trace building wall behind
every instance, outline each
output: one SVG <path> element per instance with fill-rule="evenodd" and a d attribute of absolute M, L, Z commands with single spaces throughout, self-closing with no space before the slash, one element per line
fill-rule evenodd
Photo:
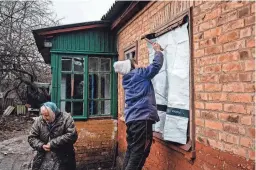
<path fill-rule="evenodd" d="M 78 169 L 99 169 L 97 168 L 105 169 L 109 169 L 112 167 L 116 150 L 116 141 L 117 129 L 116 124 L 117 126 L 116 120 L 108 119 L 90 119 L 85 121 L 76 121 L 75 123 L 78 133 L 78 139 L 75 144 L 76 156 L 77 165 Z"/>
<path fill-rule="evenodd" d="M 193 52 L 194 57 L 192 60 L 194 67 L 194 106 L 196 137 L 196 158 L 193 165 L 182 154 L 171 149 L 166 142 L 154 138 L 152 149 L 144 169 L 152 170 L 157 169 L 237 169 L 245 168 L 250 169 L 254 168 L 255 152 L 255 107 L 254 103 L 255 81 L 255 49 L 255 2 L 212 2 L 214 1 L 207 2 L 197 1 L 193 2 L 181 1 L 173 1 L 171 2 L 152 2 L 121 29 L 118 35 L 118 46 L 119 60 L 123 60 L 124 56 L 123 49 L 138 40 L 138 59 L 139 65 L 145 66 L 149 64 L 148 53 L 146 41 L 139 39 L 142 35 L 150 33 L 165 22 L 176 16 L 181 12 L 193 5 L 193 43 L 194 47 Z M 118 139 L 119 163 L 121 161 L 126 149 L 126 128 L 122 117 L 124 108 L 124 92 L 122 88 L 122 78 L 119 74 L 118 81 L 118 112 L 119 116 L 118 125 Z"/>

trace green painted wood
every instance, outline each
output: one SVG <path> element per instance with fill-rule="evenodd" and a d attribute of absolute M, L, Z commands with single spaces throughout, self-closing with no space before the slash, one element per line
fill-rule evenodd
<path fill-rule="evenodd" d="M 108 52 L 108 53 L 99 52 L 87 51 L 69 51 L 53 50 L 49 51 L 53 54 L 53 53 L 60 54 L 72 54 L 91 55 L 89 54 L 94 55 L 100 55 L 111 56 L 115 56 L 118 54 L 114 52 L 112 53 Z"/>
<path fill-rule="evenodd" d="M 114 53 L 116 52 L 115 43 L 116 45 L 113 35 L 103 30 L 98 30 L 94 29 L 96 30 L 80 31 L 62 34 L 59 34 L 53 37 L 52 42 L 52 46 L 51 50 L 54 51 L 56 50 L 61 51 L 79 51 L 77 50 L 84 51 L 98 52 L 107 53 Z"/>

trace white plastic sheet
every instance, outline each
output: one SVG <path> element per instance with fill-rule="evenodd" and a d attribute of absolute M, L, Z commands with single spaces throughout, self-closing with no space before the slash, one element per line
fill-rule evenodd
<path fill-rule="evenodd" d="M 152 81 L 155 90 L 156 100 L 157 105 L 165 105 L 169 108 L 176 110 L 181 110 L 177 113 L 188 113 L 189 107 L 189 67 L 190 63 L 189 42 L 189 37 L 187 28 L 188 24 L 187 23 L 153 40 L 158 42 L 165 50 L 163 51 L 164 57 L 164 63 L 162 68 L 159 73 Z M 163 133 L 164 140 L 172 141 L 178 143 L 185 144 L 187 140 L 188 114 L 178 114 L 171 112 L 158 111 L 160 121 L 154 126 L 154 130 L 157 132 Z M 148 44 L 150 62 L 153 62 L 154 52 L 152 45 Z"/>

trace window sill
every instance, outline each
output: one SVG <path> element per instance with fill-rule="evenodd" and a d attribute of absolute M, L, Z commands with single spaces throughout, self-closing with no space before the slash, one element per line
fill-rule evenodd
<path fill-rule="evenodd" d="M 191 151 L 192 146 L 192 142 L 190 139 L 187 144 L 183 145 L 182 144 L 178 144 L 167 141 L 164 140 L 161 134 L 157 132 L 153 132 L 153 138 L 154 136 L 153 142 L 157 141 L 158 142 L 162 144 L 171 149 L 183 154 L 188 161 L 190 161 L 194 158 L 193 153 L 195 151 Z"/>

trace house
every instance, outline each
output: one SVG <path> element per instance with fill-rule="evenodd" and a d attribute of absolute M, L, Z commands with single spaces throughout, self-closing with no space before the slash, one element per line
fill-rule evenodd
<path fill-rule="evenodd" d="M 147 66 L 151 61 L 152 49 L 142 36 L 151 33 L 155 33 L 155 38 L 164 48 L 166 62 L 164 72 L 166 79 L 157 77 L 152 81 L 156 89 L 161 86 L 156 94 L 159 113 L 162 121 L 154 126 L 154 139 L 149 156 L 143 169 L 153 170 L 158 169 L 164 170 L 211 169 L 252 169 L 255 165 L 255 95 L 255 2 L 245 1 L 160 1 L 121 1 L 114 3 L 108 12 L 103 16 L 101 21 L 68 25 L 42 29 L 33 31 L 39 50 L 47 63 L 51 63 L 53 72 L 52 85 L 52 99 L 58 104 L 61 109 L 72 113 L 79 131 L 79 138 L 76 144 L 77 162 L 81 165 L 93 168 L 98 167 L 109 169 L 116 162 L 117 167 L 121 167 L 126 148 L 126 126 L 124 120 L 124 92 L 122 86 L 122 76 L 114 73 L 112 67 L 113 61 L 133 58 L 142 66 Z M 160 100 L 161 93 L 166 100 Z M 168 88 L 168 92 L 161 90 Z M 180 49 L 173 53 L 174 49 Z M 184 122 L 181 126 L 178 122 Z"/>

